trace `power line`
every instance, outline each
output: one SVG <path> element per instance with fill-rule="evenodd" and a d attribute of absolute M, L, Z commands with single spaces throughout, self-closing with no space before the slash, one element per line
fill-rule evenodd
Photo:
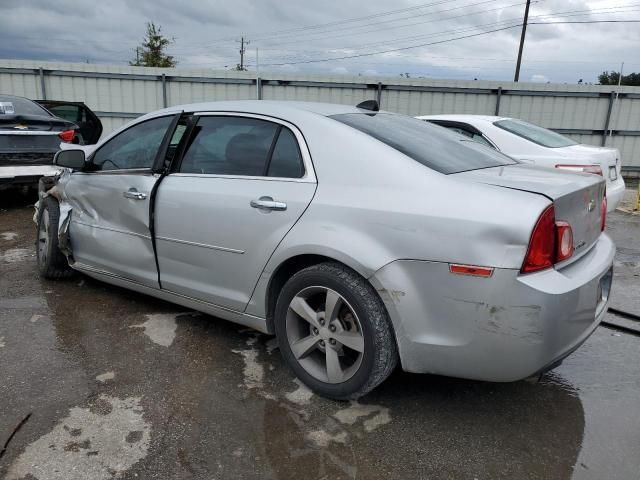
<path fill-rule="evenodd" d="M 469 27 L 461 29 L 449 30 L 414 36 L 406 37 L 385 42 L 378 42 L 367 44 L 363 44 L 352 47 L 343 47 L 340 49 L 347 50 L 354 48 L 360 48 L 377 45 L 387 45 L 390 43 L 397 43 L 403 41 L 421 39 L 444 35 L 464 33 L 482 28 L 490 28 L 508 25 L 514 22 L 517 22 L 521 19 L 515 18 Z M 584 14 L 574 12 L 583 12 L 583 10 L 568 11 L 531 16 L 532 19 L 559 18 L 564 18 L 574 16 L 580 16 Z M 297 63 L 300 56 L 296 54 L 280 57 L 284 63 L 293 60 L 289 63 Z M 607 14 L 622 13 L 624 12 L 602 12 L 602 14 Z M 635 7 L 635 4 L 628 7 L 619 7 L 624 8 Z M 272 60 L 272 64 L 278 62 L 279 59 L 275 61 Z M 315 53 L 327 53 L 326 49 L 325 51 Z M 551 22 L 543 22 L 546 23 L 553 23 Z"/>
<path fill-rule="evenodd" d="M 638 20 L 604 20 L 582 21 L 569 21 L 547 22 L 530 22 L 529 25 L 541 25 L 564 24 L 584 24 L 607 23 L 640 23 L 640 19 Z"/>
<path fill-rule="evenodd" d="M 518 24 L 473 34 L 458 37 L 450 39 L 410 46 L 375 52 L 358 54 L 324 59 L 309 60 L 296 62 L 279 63 L 263 64 L 263 66 L 280 66 L 298 64 L 316 63 L 337 60 L 349 59 L 395 52 L 433 45 L 440 44 L 462 39 L 480 36 L 505 30 L 521 26 L 522 25 Z"/>
<path fill-rule="evenodd" d="M 289 29 L 260 33 L 256 33 L 252 36 L 256 39 L 264 39 L 265 37 L 284 33 L 298 32 L 313 29 L 319 29 L 332 26 L 358 22 L 360 21 L 412 11 L 419 10 L 419 9 L 451 2 L 456 0 L 438 0 L 438 1 L 426 3 L 416 6 L 401 9 L 379 12 L 379 13 L 337 21 L 300 27 Z M 216 41 L 222 41 L 229 40 L 229 37 L 213 40 Z"/>

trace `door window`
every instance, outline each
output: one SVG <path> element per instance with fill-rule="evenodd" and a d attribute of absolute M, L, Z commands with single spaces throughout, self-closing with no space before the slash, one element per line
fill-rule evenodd
<path fill-rule="evenodd" d="M 194 130 L 190 145 L 183 158 L 180 169 L 181 173 L 192 173 L 226 175 L 255 176 L 264 176 L 272 144 L 280 125 L 267 121 L 250 118 L 223 116 L 217 117 L 200 117 Z"/>
<path fill-rule="evenodd" d="M 127 169 L 150 169 L 152 166 L 167 129 L 172 122 L 174 116 L 167 116 L 149 120 L 131 127 L 105 143 L 93 156 L 92 163 L 96 170 L 109 171 Z"/>

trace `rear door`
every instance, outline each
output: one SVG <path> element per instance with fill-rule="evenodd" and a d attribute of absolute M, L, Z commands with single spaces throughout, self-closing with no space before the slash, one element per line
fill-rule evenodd
<path fill-rule="evenodd" d="M 74 259 L 78 267 L 109 274 L 151 287 L 158 287 L 158 277 L 150 229 L 150 199 L 159 175 L 153 172 L 153 165 L 161 161 L 178 119 L 177 115 L 154 118 L 134 125 L 101 145 L 90 158 L 88 171 L 72 173 L 70 181 L 65 185 L 65 193 L 72 208 L 70 235 Z M 175 143 L 180 139 L 172 139 Z"/>
<path fill-rule="evenodd" d="M 235 310 L 244 310 L 260 275 L 269 258 L 279 243 L 303 213 L 315 193 L 316 181 L 308 151 L 302 135 L 296 127 L 281 120 L 256 115 L 216 114 L 194 116 L 194 123 L 188 132 L 188 145 L 174 171 L 163 180 L 158 190 L 155 210 L 156 220 L 156 242 L 162 288 L 187 296 Z"/>
<path fill-rule="evenodd" d="M 92 110 L 89 109 L 84 103 L 78 102 L 70 102 L 41 100 L 37 101 L 56 116 L 74 123 L 78 126 L 78 130 L 80 135 L 80 143 L 87 145 L 91 145 L 97 143 L 103 131 L 102 123 Z"/>

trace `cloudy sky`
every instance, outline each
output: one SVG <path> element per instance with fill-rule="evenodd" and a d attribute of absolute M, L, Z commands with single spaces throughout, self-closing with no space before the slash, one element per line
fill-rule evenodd
<path fill-rule="evenodd" d="M 445 78 L 510 80 L 513 76 L 525 0 L 344 0 L 340 1 L 296 0 L 115 0 L 96 2 L 81 0 L 25 0 L 18 2 L 3 2 L 0 35 L 0 58 L 103 63 L 124 65 L 135 56 L 135 48 L 144 36 L 145 22 L 152 21 L 161 26 L 166 35 L 176 40 L 168 51 L 178 59 L 179 66 L 213 69 L 231 68 L 239 62 L 239 38 L 244 35 L 249 41 L 245 60 L 250 71 L 256 68 L 256 47 L 261 71 L 351 74 Z M 640 23 L 558 23 L 549 26 L 541 23 L 599 21 L 640 20 L 640 0 L 532 0 L 521 74 L 522 81 L 596 82 L 598 73 L 604 70 L 619 70 L 621 62 L 625 61 L 625 72 L 640 71 Z"/>

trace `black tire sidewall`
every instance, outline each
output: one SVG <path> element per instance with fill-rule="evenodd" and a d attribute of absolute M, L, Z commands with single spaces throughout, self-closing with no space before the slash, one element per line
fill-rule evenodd
<path fill-rule="evenodd" d="M 274 325 L 281 353 L 298 378 L 315 392 L 324 396 L 340 399 L 347 399 L 367 385 L 373 372 L 378 345 L 376 343 L 374 330 L 369 318 L 368 308 L 359 295 L 354 292 L 346 281 L 342 277 L 320 270 L 303 270 L 292 277 L 284 286 L 279 296 L 276 307 L 274 319 Z M 364 339 L 364 351 L 361 365 L 355 374 L 348 380 L 339 384 L 331 384 L 323 382 L 310 375 L 299 363 L 293 354 L 288 342 L 286 328 L 286 318 L 288 307 L 294 296 L 304 289 L 313 286 L 320 286 L 332 289 L 344 297 L 354 310 L 360 322 Z"/>

